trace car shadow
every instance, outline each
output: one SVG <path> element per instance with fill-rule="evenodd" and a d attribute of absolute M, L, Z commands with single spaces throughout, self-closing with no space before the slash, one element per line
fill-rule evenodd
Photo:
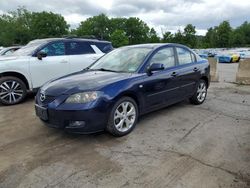
<path fill-rule="evenodd" d="M 37 94 L 33 93 L 28 93 L 24 101 L 18 104 L 14 105 L 4 105 L 0 103 L 0 109 L 2 107 L 6 107 L 17 106 L 22 105 L 28 102 L 34 101 L 35 95 Z"/>

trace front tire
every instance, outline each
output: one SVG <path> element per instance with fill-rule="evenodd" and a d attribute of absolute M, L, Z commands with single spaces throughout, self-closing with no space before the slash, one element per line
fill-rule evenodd
<path fill-rule="evenodd" d="M 25 98 L 27 94 L 27 90 L 26 86 L 23 81 L 18 78 L 10 76 L 11 77 L 4 77 L 0 78 L 0 103 L 4 104 L 5 105 L 12 105 L 17 104 L 23 101 Z"/>
<path fill-rule="evenodd" d="M 110 114 L 109 121 L 108 119 L 107 131 L 110 133 L 114 136 L 120 137 L 128 134 L 135 128 L 138 118 L 138 107 L 136 103 L 132 98 L 128 97 L 123 97 L 117 101 L 113 107 Z"/>
<path fill-rule="evenodd" d="M 197 105 L 201 104 L 205 101 L 207 94 L 207 82 L 206 84 L 205 80 L 201 79 L 198 83 L 198 85 L 196 89 L 195 94 L 190 98 L 190 102 L 193 104 Z"/>

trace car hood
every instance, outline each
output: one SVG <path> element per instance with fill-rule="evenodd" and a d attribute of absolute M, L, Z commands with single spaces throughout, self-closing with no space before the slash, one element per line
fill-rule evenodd
<path fill-rule="evenodd" d="M 19 57 L 17 56 L 0 56 L 0 61 L 4 61 L 15 60 Z"/>
<path fill-rule="evenodd" d="M 132 74 L 130 73 L 119 73 L 103 71 L 87 71 L 85 72 L 80 72 L 65 76 L 49 82 L 44 85 L 41 89 L 41 91 L 45 92 L 46 95 L 57 96 L 64 94 L 71 94 L 84 91 L 97 90 L 98 90 L 107 85 L 127 78 Z"/>
<path fill-rule="evenodd" d="M 11 61 L 20 60 L 29 58 L 29 56 L 18 56 L 14 55 L 16 56 L 12 55 L 7 55 L 9 56 L 5 55 L 7 56 L 0 56 L 0 64 L 2 62 L 6 62 Z"/>

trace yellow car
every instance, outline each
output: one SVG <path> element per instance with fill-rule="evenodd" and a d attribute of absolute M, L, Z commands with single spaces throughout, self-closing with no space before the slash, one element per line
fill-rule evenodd
<path fill-rule="evenodd" d="M 221 63 L 230 63 L 239 62 L 240 60 L 240 55 L 236 53 L 227 53 L 229 54 L 224 55 L 226 54 L 221 55 L 217 55 L 218 62 Z"/>

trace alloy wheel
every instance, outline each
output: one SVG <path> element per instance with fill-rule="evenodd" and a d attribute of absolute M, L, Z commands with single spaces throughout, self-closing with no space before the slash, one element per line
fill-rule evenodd
<path fill-rule="evenodd" d="M 21 86 L 21 84 L 14 80 L 8 80 L 3 82 L 2 82 L 0 86 L 0 99 L 6 103 L 11 104 L 12 104 L 16 103 L 22 99 L 24 92 Z"/>
<path fill-rule="evenodd" d="M 200 82 L 200 83 L 197 90 L 197 99 L 199 102 L 203 102 L 205 100 L 207 92 L 206 84 L 204 82 Z"/>
<path fill-rule="evenodd" d="M 135 123 L 136 117 L 136 111 L 135 106 L 130 102 L 126 101 L 124 102 L 123 102 L 119 105 L 118 106 L 115 111 L 114 116 L 114 124 L 117 130 L 121 132 L 125 132 L 129 130 L 133 125 Z"/>

